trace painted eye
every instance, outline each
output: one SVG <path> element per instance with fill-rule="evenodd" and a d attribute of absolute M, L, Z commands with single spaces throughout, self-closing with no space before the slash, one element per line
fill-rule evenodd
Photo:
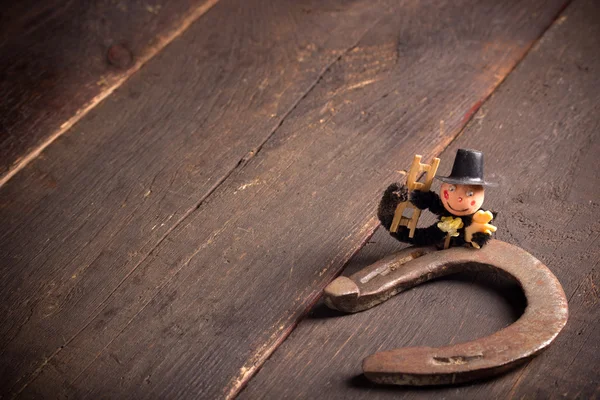
<path fill-rule="evenodd" d="M 472 191 L 467 191 L 466 194 L 468 197 L 472 197 L 474 194 L 474 192 Z"/>
<path fill-rule="evenodd" d="M 454 185 L 450 185 L 452 186 L 449 186 L 448 191 L 453 192 L 457 189 L 456 188 Z"/>

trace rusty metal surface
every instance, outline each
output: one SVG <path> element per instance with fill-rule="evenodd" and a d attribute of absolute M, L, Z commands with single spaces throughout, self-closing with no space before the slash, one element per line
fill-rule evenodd
<path fill-rule="evenodd" d="M 377 383 L 411 385 L 428 385 L 462 383 L 495 375 L 517 366 L 544 349 L 555 339 L 566 323 L 568 316 L 568 304 L 563 290 L 557 279 L 547 267 L 527 252 L 515 246 L 493 239 L 484 249 L 456 248 L 440 251 L 430 248 L 409 248 L 384 259 L 349 277 L 338 277 L 325 290 L 325 301 L 328 306 L 342 311 L 353 312 L 364 310 L 380 303 L 402 291 L 434 278 L 466 270 L 495 269 L 507 274 L 519 282 L 527 299 L 527 307 L 523 315 L 513 324 L 489 336 L 468 342 L 439 348 L 421 347 L 395 349 L 374 354 L 363 360 L 363 370 L 367 378 Z"/>

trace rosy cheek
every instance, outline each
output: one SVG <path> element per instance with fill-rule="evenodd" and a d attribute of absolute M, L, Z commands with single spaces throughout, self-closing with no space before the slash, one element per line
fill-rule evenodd
<path fill-rule="evenodd" d="M 471 201 L 471 206 L 473 206 L 477 203 L 474 201 L 475 200 Z"/>
<path fill-rule="evenodd" d="M 444 190 L 443 194 L 445 199 L 447 199 L 445 200 L 449 199 L 449 195 L 447 190 Z"/>

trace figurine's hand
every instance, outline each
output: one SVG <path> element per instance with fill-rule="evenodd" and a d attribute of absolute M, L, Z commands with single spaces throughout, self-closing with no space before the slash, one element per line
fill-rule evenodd
<path fill-rule="evenodd" d="M 486 224 L 492 221 L 494 217 L 494 214 L 490 211 L 485 211 L 479 210 L 473 215 L 472 220 L 475 223 L 482 224 Z"/>
<path fill-rule="evenodd" d="M 415 190 L 410 192 L 410 202 L 416 207 L 422 210 L 427 209 L 434 201 L 436 197 L 435 193 L 431 191 L 421 191 Z"/>
<path fill-rule="evenodd" d="M 472 237 L 471 242 L 472 246 L 478 249 L 479 249 L 485 245 L 492 238 L 491 234 L 489 234 L 481 232 L 477 232 L 472 235 Z"/>
<path fill-rule="evenodd" d="M 496 232 L 497 228 L 496 226 L 490 224 L 494 216 L 490 211 L 485 211 L 479 210 L 473 215 L 471 224 L 465 228 L 465 241 L 471 243 L 475 248 L 479 248 L 490 240 L 493 232 Z"/>

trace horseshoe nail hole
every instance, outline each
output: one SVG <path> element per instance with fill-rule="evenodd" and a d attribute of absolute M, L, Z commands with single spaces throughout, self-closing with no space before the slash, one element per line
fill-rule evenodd
<path fill-rule="evenodd" d="M 408 255 L 398 260 L 393 264 L 389 266 L 389 268 L 385 273 L 381 273 L 381 275 L 385 275 L 391 271 L 393 271 L 404 264 L 415 259 L 427 254 L 431 252 L 431 250 L 423 249 L 419 249 L 412 252 Z"/>
<path fill-rule="evenodd" d="M 435 364 L 442 365 L 461 365 L 469 363 L 469 362 L 483 358 L 483 354 L 475 354 L 477 355 L 465 356 L 461 355 L 457 356 L 445 357 L 441 357 L 433 356 L 433 360 Z"/>
<path fill-rule="evenodd" d="M 397 260 L 392 264 L 381 267 L 373 271 L 364 277 L 360 279 L 360 282 L 364 284 L 368 282 L 377 276 L 385 276 L 394 271 L 401 266 L 406 263 L 422 256 L 431 252 L 433 250 L 425 249 L 417 249 L 406 256 Z"/>

